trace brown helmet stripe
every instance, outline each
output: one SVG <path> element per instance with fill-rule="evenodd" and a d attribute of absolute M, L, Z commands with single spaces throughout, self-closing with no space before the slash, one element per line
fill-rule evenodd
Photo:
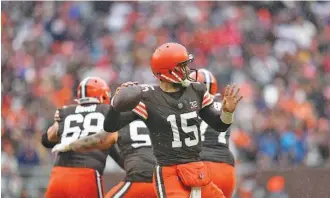
<path fill-rule="evenodd" d="M 203 69 L 201 69 L 202 74 L 203 73 L 206 86 L 208 91 L 210 92 L 212 84 L 211 81 L 212 83 L 212 75 L 211 77 L 210 73 Z"/>
<path fill-rule="evenodd" d="M 86 77 L 80 84 L 81 91 L 80 89 L 81 93 L 81 98 L 83 98 L 87 97 L 87 86 L 86 88 L 87 83 L 90 78 L 91 77 Z"/>

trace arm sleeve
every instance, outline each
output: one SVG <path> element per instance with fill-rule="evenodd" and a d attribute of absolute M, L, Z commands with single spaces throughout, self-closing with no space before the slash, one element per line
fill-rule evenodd
<path fill-rule="evenodd" d="M 131 122 L 137 119 L 138 119 L 137 115 L 132 112 L 133 111 L 123 112 L 116 112 L 113 108 L 112 106 L 111 106 L 105 118 L 103 127 L 105 131 L 110 132 L 114 132 L 119 130 L 130 123 Z"/>
<path fill-rule="evenodd" d="M 48 135 L 46 131 L 42 136 L 41 141 L 42 145 L 46 148 L 53 148 L 57 143 L 50 142 L 48 139 Z"/>
<path fill-rule="evenodd" d="M 220 118 L 220 112 L 218 109 L 214 108 L 214 105 L 212 104 L 205 107 L 199 112 L 199 116 L 210 126 L 214 129 L 218 131 L 225 131 L 229 128 L 231 124 L 227 124 L 223 122 Z"/>

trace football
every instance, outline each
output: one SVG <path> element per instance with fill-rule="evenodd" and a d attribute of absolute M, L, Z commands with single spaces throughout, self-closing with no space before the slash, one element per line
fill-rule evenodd
<path fill-rule="evenodd" d="M 131 85 L 133 86 L 125 87 L 121 88 L 119 92 L 119 93 L 116 94 L 112 100 L 112 103 L 111 103 L 115 111 L 120 112 L 130 111 L 131 110 L 138 105 L 142 97 L 142 87 L 138 85 Z"/>

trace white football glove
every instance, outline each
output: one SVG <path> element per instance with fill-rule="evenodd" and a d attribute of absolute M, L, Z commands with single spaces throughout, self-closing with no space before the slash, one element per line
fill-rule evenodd
<path fill-rule="evenodd" d="M 53 148 L 51 152 L 53 153 L 62 152 L 66 152 L 72 150 L 71 146 L 70 148 L 70 143 L 62 143 L 58 144 L 54 147 Z"/>

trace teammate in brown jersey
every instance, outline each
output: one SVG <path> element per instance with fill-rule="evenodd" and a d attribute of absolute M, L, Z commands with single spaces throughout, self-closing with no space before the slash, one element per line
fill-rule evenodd
<path fill-rule="evenodd" d="M 102 141 L 97 141 L 102 133 L 100 133 L 77 140 L 68 144 L 66 143 L 60 144 L 54 147 L 53 152 L 68 152 L 73 150 L 77 152 L 82 151 L 90 151 L 104 145 L 103 147 L 110 148 L 116 143 L 117 152 L 120 154 L 120 159 L 123 163 L 122 167 L 126 172 L 126 176 L 124 180 L 114 187 L 106 194 L 105 198 L 153 198 L 157 197 L 152 184 L 152 180 L 153 168 L 156 163 L 152 150 L 151 141 L 149 136 L 149 132 L 144 122 L 137 120 L 124 127 L 117 132 L 113 133 L 109 133 L 103 132 L 105 139 L 102 136 Z M 95 141 L 92 145 L 89 143 Z"/>
<path fill-rule="evenodd" d="M 136 197 L 143 198 L 155 198 L 157 197 L 152 184 L 152 170 L 156 163 L 156 161 L 152 151 L 151 141 L 149 136 L 149 132 L 144 122 L 138 120 L 133 122 L 132 122 L 127 126 L 123 128 L 116 133 L 111 133 L 115 135 L 120 154 L 124 162 L 124 169 L 126 172 L 126 176 L 124 180 L 114 187 L 107 193 L 106 198 L 132 198 Z"/>
<path fill-rule="evenodd" d="M 234 190 L 235 182 L 235 178 L 234 159 L 233 155 L 229 149 L 229 143 L 230 131 L 217 131 L 210 127 L 203 120 L 200 125 L 202 145 L 201 159 L 205 162 L 204 163 L 208 168 L 211 174 L 212 181 L 222 190 L 226 198 L 231 198 Z M 209 93 L 214 97 L 214 107 L 220 111 L 221 107 L 220 97 L 217 93 L 217 81 L 212 73 L 205 69 L 201 69 L 196 73 L 191 73 L 190 77 L 196 78 L 197 76 L 197 81 L 205 84 Z"/>
<path fill-rule="evenodd" d="M 167 43 L 157 48 L 152 57 L 151 66 L 153 72 L 160 82 L 159 86 L 131 86 L 130 90 L 135 89 L 128 94 L 123 87 L 131 84 L 127 83 L 115 94 L 104 124 L 105 131 L 115 131 L 130 122 L 137 119 L 142 119 L 146 124 L 150 131 L 150 135 L 157 164 L 154 174 L 154 185 L 157 191 L 158 197 L 196 197 L 200 196 L 200 189 L 203 188 L 202 193 L 202 197 L 223 197 L 222 191 L 211 181 L 211 177 L 204 163 L 200 161 L 201 141 L 199 127 L 199 116 L 209 125 L 217 131 L 226 131 L 232 122 L 232 114 L 241 98 L 239 95 L 239 90 L 232 86 L 227 86 L 224 96 L 222 112 L 214 108 L 213 102 L 213 98 L 209 93 L 204 84 L 197 82 L 191 82 L 192 78 L 189 77 L 190 71 L 187 65 L 193 61 L 193 56 L 189 55 L 185 47 L 176 43 Z M 128 111 L 119 107 L 128 106 L 139 103 L 133 110 L 135 115 L 125 115 L 119 111 Z M 143 90 L 141 92 L 137 91 L 139 89 Z"/>
<path fill-rule="evenodd" d="M 104 116 L 109 109 L 110 93 L 110 89 L 105 81 L 97 77 L 88 77 L 81 82 L 78 88 L 78 94 L 77 104 L 66 106 L 57 110 L 54 117 L 55 123 L 42 135 L 42 144 L 47 148 L 52 148 L 58 143 L 67 143 L 93 134 L 103 130 L 103 126 Z M 100 145 L 98 150 L 85 153 L 72 152 L 60 153 L 56 156 L 55 163 L 51 173 L 50 180 L 45 197 L 48 198 L 57 198 L 86 197 L 90 198 L 103 197 L 102 176 L 105 165 L 108 152 L 104 146 Z"/>

